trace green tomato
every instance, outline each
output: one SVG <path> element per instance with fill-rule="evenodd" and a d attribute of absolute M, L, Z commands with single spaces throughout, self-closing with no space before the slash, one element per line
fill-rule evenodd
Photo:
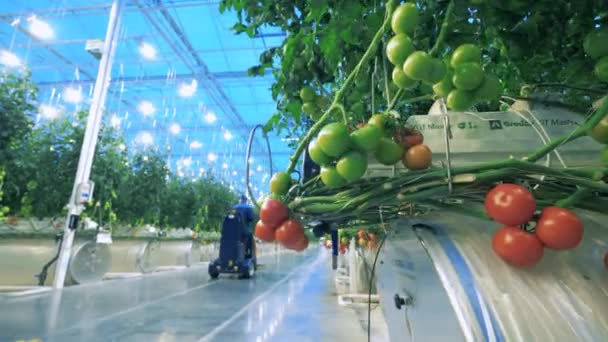
<path fill-rule="evenodd" d="M 334 166 L 329 165 L 321 166 L 320 175 L 322 181 L 327 187 L 332 188 L 338 187 L 346 185 L 346 179 L 342 178 Z"/>
<path fill-rule="evenodd" d="M 353 182 L 359 179 L 364 175 L 367 170 L 368 163 L 367 156 L 361 152 L 357 151 L 350 151 L 343 156 L 336 164 L 336 169 L 339 175 L 348 182 Z"/>
<path fill-rule="evenodd" d="M 414 3 L 406 3 L 401 5 L 393 12 L 391 20 L 391 27 L 393 31 L 397 34 L 401 33 L 406 34 L 412 34 L 419 22 L 420 18 L 418 9 Z"/>
<path fill-rule="evenodd" d="M 608 147 L 606 147 L 602 152 L 601 156 L 601 160 L 604 166 L 608 167 Z"/>
<path fill-rule="evenodd" d="M 304 102 L 301 107 L 302 112 L 308 115 L 314 115 L 317 111 L 318 110 L 316 104 L 312 102 Z"/>
<path fill-rule="evenodd" d="M 324 165 L 328 164 L 333 160 L 323 152 L 317 140 L 313 139 L 314 140 L 311 140 L 308 146 L 308 152 L 310 157 L 316 164 L 320 165 Z"/>
<path fill-rule="evenodd" d="M 427 79 L 423 81 L 430 85 L 432 85 L 436 83 L 441 81 L 445 76 L 447 72 L 447 67 L 444 61 L 443 61 L 439 59 L 432 59 L 433 65 Z"/>
<path fill-rule="evenodd" d="M 605 56 L 598 60 L 595 66 L 594 70 L 595 74 L 600 81 L 604 82 L 608 82 L 608 56 Z"/>
<path fill-rule="evenodd" d="M 475 90 L 475 96 L 477 100 L 484 101 L 489 101 L 498 100 L 503 93 L 503 89 L 502 85 L 497 77 L 493 75 L 486 75 L 480 87 Z"/>
<path fill-rule="evenodd" d="M 387 129 L 388 124 L 390 120 L 390 119 L 387 115 L 381 114 L 375 114 L 369 119 L 368 124 L 374 125 L 380 129 L 382 137 L 388 134 Z"/>
<path fill-rule="evenodd" d="M 481 63 L 481 51 L 479 47 L 475 45 L 471 44 L 463 44 L 458 47 L 453 53 L 451 57 L 450 63 L 453 68 L 455 68 L 459 65 L 466 63 Z"/>
<path fill-rule="evenodd" d="M 354 113 L 359 115 L 364 114 L 365 110 L 363 103 L 361 101 L 354 103 L 351 107 L 351 111 Z"/>
<path fill-rule="evenodd" d="M 316 99 L 315 103 L 318 108 L 322 110 L 326 109 L 330 104 L 330 100 L 326 97 L 322 96 L 318 96 Z"/>
<path fill-rule="evenodd" d="M 386 46 L 386 51 L 387 57 L 392 64 L 397 66 L 401 66 L 409 55 L 415 51 L 414 45 L 409 37 L 405 34 L 397 34 L 391 38 L 388 42 Z"/>
<path fill-rule="evenodd" d="M 455 87 L 462 90 L 474 90 L 480 86 L 484 78 L 484 72 L 480 64 L 476 63 L 464 63 L 459 65 L 455 68 L 452 80 Z"/>
<path fill-rule="evenodd" d="M 447 104 L 448 108 L 454 111 L 464 111 L 472 107 L 475 103 L 475 97 L 473 92 L 457 89 L 453 89 L 448 95 L 447 100 Z"/>
<path fill-rule="evenodd" d="M 323 152 L 330 157 L 339 157 L 351 148 L 350 135 L 348 129 L 343 123 L 330 123 L 322 128 L 318 135 L 317 140 Z"/>
<path fill-rule="evenodd" d="M 426 52 L 422 51 L 415 51 L 409 56 L 404 63 L 403 68 L 404 73 L 410 78 L 414 80 L 421 81 L 429 79 L 429 77 L 434 66 L 433 60 Z"/>
<path fill-rule="evenodd" d="M 608 27 L 604 27 L 602 28 L 596 28 L 589 33 L 587 35 L 584 40 L 583 45 L 584 50 L 587 55 L 594 59 L 598 59 L 605 56 L 608 56 Z"/>
<path fill-rule="evenodd" d="M 291 186 L 292 180 L 289 174 L 285 172 L 276 172 L 272 177 L 270 181 L 270 191 L 275 194 L 281 195 L 285 195 L 288 191 Z"/>
<path fill-rule="evenodd" d="M 384 165 L 393 165 L 401 160 L 405 150 L 401 145 L 395 142 L 391 139 L 386 137 L 381 139 L 377 147 L 374 155 L 376 160 L 380 163 Z"/>
<path fill-rule="evenodd" d="M 351 139 L 354 146 L 358 149 L 362 151 L 366 151 L 370 152 L 375 150 L 382 136 L 382 130 L 377 126 L 372 124 L 368 124 L 354 131 L 351 135 Z"/>
<path fill-rule="evenodd" d="M 406 75 L 405 74 L 400 67 L 395 67 L 393 70 L 392 75 L 392 79 L 394 84 L 398 87 L 402 89 L 405 89 L 410 88 L 416 85 L 417 83 L 418 82 L 410 78 Z"/>
<path fill-rule="evenodd" d="M 303 102 L 314 102 L 316 95 L 315 91 L 310 87 L 308 86 L 304 86 L 300 91 L 300 98 L 301 98 Z"/>
<path fill-rule="evenodd" d="M 589 134 L 593 139 L 602 144 L 608 144 L 608 116 L 605 116 L 591 131 Z"/>

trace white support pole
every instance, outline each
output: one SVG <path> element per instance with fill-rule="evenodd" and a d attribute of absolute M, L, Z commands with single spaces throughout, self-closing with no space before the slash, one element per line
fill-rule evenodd
<path fill-rule="evenodd" d="M 100 128 L 108 86 L 109 84 L 116 46 L 118 41 L 125 0 L 114 0 L 110 10 L 107 30 L 103 48 L 103 53 L 100 62 L 94 89 L 93 97 L 89 111 L 88 119 L 72 193 L 68 205 L 68 213 L 64 232 L 62 245 L 57 265 L 54 281 L 54 288 L 58 289 L 63 288 L 70 258 L 74 235 L 75 226 L 84 208 L 77 193 L 81 184 L 87 183 L 89 179 Z"/>

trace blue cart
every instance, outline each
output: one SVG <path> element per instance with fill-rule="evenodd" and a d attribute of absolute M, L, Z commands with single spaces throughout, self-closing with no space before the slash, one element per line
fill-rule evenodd
<path fill-rule="evenodd" d="M 240 216 L 235 211 L 226 216 L 222 225 L 219 253 L 219 258 L 210 263 L 208 270 L 210 277 L 214 279 L 223 273 L 234 274 L 238 274 L 240 278 L 250 278 L 254 276 L 257 268 L 255 239 L 245 226 Z"/>

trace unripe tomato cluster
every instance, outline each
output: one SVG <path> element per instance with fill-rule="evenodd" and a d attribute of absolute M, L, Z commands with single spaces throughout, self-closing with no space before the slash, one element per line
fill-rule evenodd
<path fill-rule="evenodd" d="M 492 246 L 496 254 L 505 261 L 513 266 L 525 268 L 534 266 L 543 258 L 544 248 L 556 250 L 568 250 L 576 248 L 582 240 L 583 234 L 583 223 L 574 212 L 563 208 L 552 206 L 546 207 L 541 211 L 540 216 L 536 221 L 535 232 L 527 232 L 522 226 L 533 220 L 536 210 L 536 202 L 534 196 L 524 187 L 520 185 L 504 183 L 495 187 L 486 195 L 485 204 L 486 213 L 495 221 L 504 225 L 493 235 Z"/>
<path fill-rule="evenodd" d="M 431 164 L 431 151 L 423 142 L 422 133 L 408 127 L 396 129 L 392 138 L 391 130 L 387 128 L 388 116 L 383 114 L 377 114 L 372 116 L 367 124 L 361 125 L 351 133 L 343 123 L 331 123 L 323 127 L 316 138 L 309 143 L 308 150 L 310 156 L 313 161 L 321 166 L 320 176 L 323 183 L 330 188 L 339 187 L 358 180 L 365 175 L 368 165 L 368 154 L 373 154 L 376 160 L 383 165 L 393 165 L 400 161 L 411 170 L 420 170 L 428 168 Z"/>
<path fill-rule="evenodd" d="M 319 95 L 309 86 L 304 86 L 300 91 L 300 97 L 303 103 L 301 107 L 302 112 L 306 114 L 315 121 L 319 119 L 323 110 L 325 110 L 329 105 L 329 100 L 325 97 Z"/>
<path fill-rule="evenodd" d="M 583 43 L 583 47 L 586 54 L 595 60 L 594 74 L 601 82 L 608 82 L 608 28 L 603 27 L 601 28 L 596 28 L 587 34 Z"/>
<path fill-rule="evenodd" d="M 426 51 L 418 51 L 409 36 L 417 25 L 419 21 L 419 14 L 415 4 L 407 3 L 399 6 L 393 14 L 391 25 L 395 34 L 388 42 L 386 46 L 387 57 L 394 66 L 392 77 L 393 83 L 402 89 L 414 87 L 420 82 L 433 86 L 433 90 L 436 95 L 447 99 L 447 106 L 451 109 L 457 111 L 463 111 L 473 106 L 478 102 L 498 100 L 503 91 L 502 85 L 496 76 L 485 73 L 481 63 L 481 49 L 474 44 L 463 44 L 454 51 L 449 60 L 443 60 L 431 57 Z"/>
<path fill-rule="evenodd" d="M 299 252 L 304 250 L 308 247 L 309 241 L 305 234 L 301 223 L 296 218 L 289 218 L 289 213 L 287 207 L 280 201 L 270 198 L 265 200 L 264 204 L 260 207 L 260 218 L 255 227 L 255 236 L 261 240 L 267 242 L 272 242 L 276 241 L 286 248 L 294 250 Z"/>

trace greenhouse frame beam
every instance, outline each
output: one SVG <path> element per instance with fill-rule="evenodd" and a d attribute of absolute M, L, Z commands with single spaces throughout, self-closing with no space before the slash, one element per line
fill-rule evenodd
<path fill-rule="evenodd" d="M 58 17 L 64 17 L 68 14 L 76 16 L 106 15 L 108 10 L 111 8 L 111 4 L 104 4 L 100 5 L 80 6 L 66 7 L 59 10 L 56 8 L 48 8 L 36 10 L 10 13 L 0 14 L 0 18 L 10 18 L 11 20 L 17 17 L 24 17 L 32 15 L 43 15 L 47 18 Z M 174 0 L 165 7 L 167 8 L 179 8 L 198 7 L 219 5 L 220 1 L 194 0 L 178 1 Z M 133 3 L 126 4 L 125 12 L 139 12 L 137 6 Z M 158 9 L 152 5 L 149 9 Z"/>
<path fill-rule="evenodd" d="M 196 66 L 192 66 L 189 62 L 177 48 L 176 44 L 169 38 L 167 34 L 152 17 L 146 7 L 142 5 L 139 0 L 134 0 L 134 2 L 151 25 L 152 25 L 165 41 L 182 60 L 187 67 L 196 75 L 200 74 L 202 83 L 209 91 L 209 95 L 213 98 L 218 106 L 226 105 L 229 108 L 223 110 L 225 114 L 232 114 L 236 122 L 244 124 L 244 120 L 226 95 L 218 81 L 210 72 L 207 66 L 201 58 L 194 52 L 191 44 L 167 11 L 160 0 L 155 1 L 158 6 L 162 6 L 161 11 L 167 14 L 165 17 L 174 32 L 185 46 L 189 49 L 187 53 L 195 58 Z M 255 138 L 255 149 L 262 149 L 262 144 Z M 246 143 L 247 141 L 247 136 L 240 136 Z"/>
<path fill-rule="evenodd" d="M 153 76 L 133 77 L 120 77 L 111 79 L 111 84 L 130 83 L 162 82 L 167 82 L 167 75 L 151 75 Z M 58 81 L 36 82 L 36 85 L 41 87 L 52 86 L 83 85 L 94 83 L 94 80 L 79 80 L 75 81 L 71 80 L 67 80 L 63 81 Z M 246 78 L 255 79 L 248 75 L 247 71 L 226 71 L 224 72 L 220 72 L 210 73 L 214 78 L 219 79 Z M 171 80 L 190 80 L 198 76 L 195 74 L 178 74 L 171 78 Z M 272 75 L 272 70 L 266 69 L 264 77 Z M 73 65 L 75 67 L 79 66 Z"/>

